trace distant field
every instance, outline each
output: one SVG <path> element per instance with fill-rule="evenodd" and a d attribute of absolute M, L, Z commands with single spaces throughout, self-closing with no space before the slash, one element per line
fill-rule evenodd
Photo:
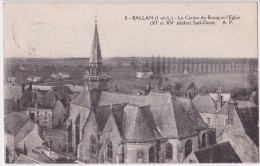
<path fill-rule="evenodd" d="M 203 87 L 207 88 L 211 92 L 215 91 L 218 87 L 222 87 L 223 91 L 229 91 L 233 89 L 240 88 L 251 88 L 251 84 L 247 81 L 248 73 L 222 73 L 220 74 L 204 74 L 182 75 L 175 75 L 165 76 L 169 79 L 162 84 L 171 85 L 175 86 L 175 83 L 181 83 L 182 85 L 182 89 L 185 90 L 191 82 L 194 82 L 197 87 Z M 150 82 L 151 86 L 154 87 L 158 85 L 158 80 L 156 79 L 137 79 L 129 76 L 129 78 L 119 79 L 114 78 L 116 77 L 111 77 L 113 78 L 109 83 L 109 88 L 114 88 L 116 83 L 118 87 L 120 89 L 128 90 L 143 89 L 145 85 L 146 85 Z M 122 72 L 118 72 L 117 78 L 120 78 L 120 75 L 123 74 L 122 78 L 123 77 L 127 75 L 131 75 L 130 73 L 126 74 Z M 257 74 L 255 71 L 254 74 L 257 79 Z M 256 82 L 259 80 L 255 80 Z"/>

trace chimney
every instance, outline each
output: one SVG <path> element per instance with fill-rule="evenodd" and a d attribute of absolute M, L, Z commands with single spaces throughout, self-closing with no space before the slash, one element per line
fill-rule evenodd
<path fill-rule="evenodd" d="M 29 90 L 32 91 L 32 82 L 30 82 L 29 85 Z"/>
<path fill-rule="evenodd" d="M 232 125 L 234 124 L 234 117 L 235 109 L 237 106 L 237 102 L 236 101 L 231 99 L 228 103 L 228 123 Z"/>
<path fill-rule="evenodd" d="M 220 95 L 220 108 L 224 107 L 223 106 L 223 97 L 224 96 Z"/>
<path fill-rule="evenodd" d="M 55 94 L 55 102 L 59 101 L 58 100 L 58 96 L 59 95 Z"/>
<path fill-rule="evenodd" d="M 25 91 L 25 85 L 26 84 L 22 83 L 22 93 L 26 92 Z"/>

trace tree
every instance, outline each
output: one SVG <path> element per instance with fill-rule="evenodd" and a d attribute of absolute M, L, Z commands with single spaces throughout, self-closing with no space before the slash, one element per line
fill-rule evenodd
<path fill-rule="evenodd" d="M 190 63 L 189 58 L 187 58 L 187 71 L 189 74 L 190 70 L 190 65 L 189 67 Z"/>
<path fill-rule="evenodd" d="M 175 83 L 175 90 L 177 91 L 181 90 L 182 86 L 182 84 L 180 83 Z"/>
<path fill-rule="evenodd" d="M 151 69 L 154 74 L 155 72 L 155 67 L 154 64 L 155 66 L 154 61 L 154 56 L 152 54 L 151 63 Z"/>
<path fill-rule="evenodd" d="M 24 155 L 27 155 L 28 151 L 26 147 L 25 142 L 24 143 L 24 150 L 23 148 Z"/>
<path fill-rule="evenodd" d="M 158 56 L 157 59 L 157 66 L 156 64 L 157 70 L 155 71 L 159 74 L 161 70 L 161 63 L 160 56 Z"/>
<path fill-rule="evenodd" d="M 171 73 L 171 64 L 172 66 L 171 58 L 169 56 L 167 62 L 167 67 L 168 73 Z"/>
<path fill-rule="evenodd" d="M 137 66 L 137 62 L 136 57 L 133 56 L 131 59 L 130 63 L 130 67 L 131 66 L 133 70 L 135 70 Z"/>
<path fill-rule="evenodd" d="M 164 56 L 163 55 L 162 64 L 162 71 L 164 75 L 166 71 L 166 61 Z"/>
<path fill-rule="evenodd" d="M 147 56 L 145 59 L 145 68 L 149 68 L 149 64 Z"/>

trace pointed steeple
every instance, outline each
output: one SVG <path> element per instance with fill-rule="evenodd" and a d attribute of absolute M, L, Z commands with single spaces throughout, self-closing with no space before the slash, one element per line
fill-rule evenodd
<path fill-rule="evenodd" d="M 97 24 L 97 20 L 95 20 L 95 27 L 93 40 L 92 44 L 92 48 L 90 58 L 90 63 L 102 63 L 102 59 L 100 46 L 99 39 Z"/>

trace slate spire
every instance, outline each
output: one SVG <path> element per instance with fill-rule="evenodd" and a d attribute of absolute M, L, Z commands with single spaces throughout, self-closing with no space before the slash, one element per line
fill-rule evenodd
<path fill-rule="evenodd" d="M 99 39 L 97 24 L 97 20 L 95 20 L 95 26 L 94 35 L 93 39 L 91 52 L 90 59 L 90 63 L 102 63 L 102 59 L 100 46 Z"/>

